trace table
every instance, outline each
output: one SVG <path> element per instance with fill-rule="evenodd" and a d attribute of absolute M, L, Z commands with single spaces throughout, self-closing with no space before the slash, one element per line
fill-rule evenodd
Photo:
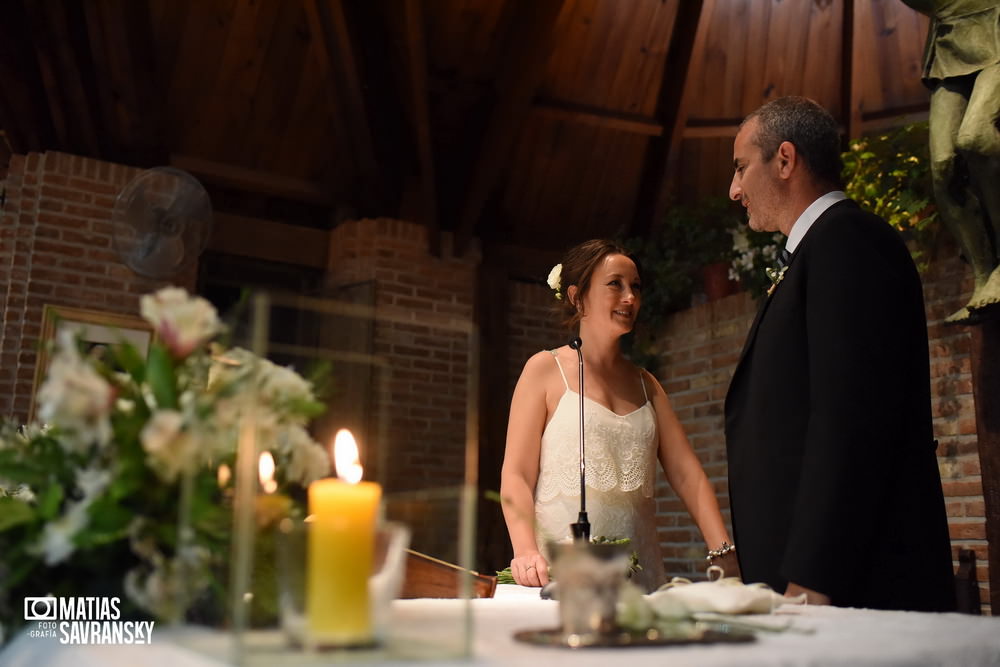
<path fill-rule="evenodd" d="M 461 638 L 461 623 L 468 608 L 474 625 L 473 656 L 462 664 L 489 666 L 555 667 L 561 665 L 605 667 L 615 661 L 628 661 L 628 667 L 651 665 L 726 667 L 793 665 L 854 667 L 920 665 L 951 667 L 1000 665 L 1000 618 L 823 607 L 781 606 L 773 618 L 791 618 L 796 628 L 814 633 L 760 633 L 756 642 L 744 644 L 613 649 L 568 649 L 537 647 L 515 641 L 512 636 L 516 630 L 556 627 L 558 603 L 539 599 L 537 589 L 499 585 L 496 598 L 467 601 L 420 599 L 393 602 L 393 621 L 410 635 L 424 637 L 430 645 L 437 639 L 457 647 Z M 200 628 L 156 628 L 151 646 L 64 646 L 55 641 L 30 638 L 21 634 L 0 655 L 0 667 L 15 667 L 45 665 L 75 667 L 119 665 L 213 667 L 229 664 L 230 637 L 222 632 Z M 248 664 L 293 666 L 297 665 L 343 663 L 396 665 L 416 664 L 413 655 L 401 657 L 400 652 L 364 652 L 312 655 L 284 651 L 280 632 L 257 631 L 248 635 Z M 423 664 L 440 664 L 444 657 L 423 659 Z"/>

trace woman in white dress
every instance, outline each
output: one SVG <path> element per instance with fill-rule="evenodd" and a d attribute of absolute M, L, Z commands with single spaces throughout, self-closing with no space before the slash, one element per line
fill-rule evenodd
<path fill-rule="evenodd" d="M 569 250 L 559 272 L 554 270 L 549 282 L 567 308 L 567 324 L 571 331 L 579 326 L 584 363 L 587 511 L 593 537 L 630 538 L 642 569 L 633 580 L 650 591 L 665 581 L 656 527 L 654 491 L 657 459 L 702 534 L 710 553 L 731 574 L 736 574 L 733 549 L 714 492 L 659 382 L 648 372 L 635 366 L 621 354 L 619 338 L 632 330 L 641 304 L 641 283 L 636 265 L 623 249 L 608 241 L 594 240 Z M 571 523 L 577 522 L 580 507 L 578 358 L 576 351 L 567 346 L 535 354 L 526 363 L 512 397 L 501 483 L 503 509 L 514 552 L 510 568 L 517 584 L 540 587 L 548 582 L 547 542 L 569 540 Z"/>

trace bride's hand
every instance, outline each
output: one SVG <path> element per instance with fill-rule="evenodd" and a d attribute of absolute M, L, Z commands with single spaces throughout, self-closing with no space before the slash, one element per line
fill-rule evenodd
<path fill-rule="evenodd" d="M 511 572 L 517 584 L 524 586 L 538 587 L 546 585 L 549 581 L 548 570 L 548 564 L 544 557 L 538 552 L 531 552 L 511 559 Z"/>

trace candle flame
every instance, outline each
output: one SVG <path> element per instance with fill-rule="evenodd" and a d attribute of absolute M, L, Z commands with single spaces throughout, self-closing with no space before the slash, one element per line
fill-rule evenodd
<path fill-rule="evenodd" d="M 362 479 L 363 469 L 360 464 L 358 448 L 354 438 L 350 431 L 346 429 L 341 429 L 336 433 L 334 447 L 334 458 L 336 473 L 339 478 L 351 484 L 356 484 Z"/>
<path fill-rule="evenodd" d="M 217 481 L 220 488 L 222 488 L 226 486 L 231 478 L 231 470 L 227 464 L 223 463 L 217 468 Z"/>
<path fill-rule="evenodd" d="M 277 488 L 277 484 L 274 479 L 275 463 L 272 455 L 269 451 L 265 451 L 260 455 L 258 469 L 260 483 L 266 493 L 273 493 Z"/>

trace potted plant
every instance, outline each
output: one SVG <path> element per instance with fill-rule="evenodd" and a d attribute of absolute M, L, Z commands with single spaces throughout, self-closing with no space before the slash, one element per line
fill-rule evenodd
<path fill-rule="evenodd" d="M 669 313 L 689 307 L 698 290 L 709 298 L 724 296 L 735 289 L 728 276 L 728 266 L 734 250 L 730 230 L 739 223 L 740 215 L 733 202 L 721 197 L 711 197 L 692 204 L 675 204 L 669 208 L 660 226 L 649 236 L 626 239 L 623 244 L 639 262 L 643 280 L 643 305 L 639 317 L 638 335 L 626 338 L 626 347 L 634 362 L 653 368 L 655 355 L 651 352 L 655 334 Z"/>

